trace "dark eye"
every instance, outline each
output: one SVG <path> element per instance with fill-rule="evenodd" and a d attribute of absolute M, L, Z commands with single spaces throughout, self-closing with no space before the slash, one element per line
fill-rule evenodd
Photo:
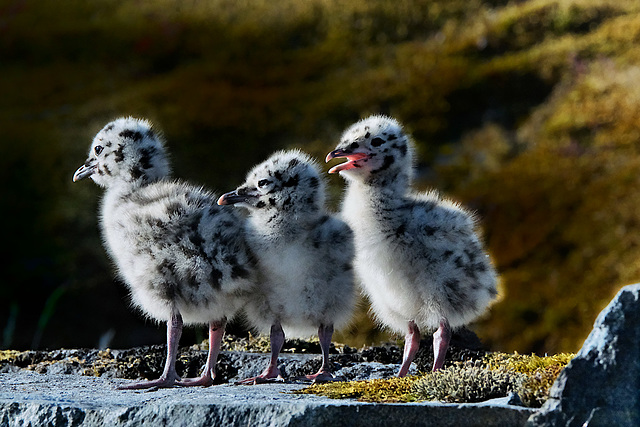
<path fill-rule="evenodd" d="M 96 155 L 101 155 L 99 154 L 103 151 L 104 147 L 99 145 L 94 148 L 94 151 Z"/>
<path fill-rule="evenodd" d="M 376 147 L 377 147 L 385 143 L 386 141 L 381 138 L 377 137 L 371 140 L 371 146 Z"/>
<path fill-rule="evenodd" d="M 266 179 L 261 179 L 263 180 L 258 181 L 258 187 L 260 188 L 265 186 L 269 184 L 270 182 L 270 181 Z"/>

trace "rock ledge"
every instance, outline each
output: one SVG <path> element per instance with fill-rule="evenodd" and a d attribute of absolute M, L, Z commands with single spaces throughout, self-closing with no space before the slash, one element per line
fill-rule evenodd
<path fill-rule="evenodd" d="M 533 412 L 532 409 L 508 405 L 504 399 L 475 404 L 441 404 L 437 403 L 375 404 L 359 402 L 349 399 L 337 400 L 311 395 L 297 395 L 289 393 L 305 386 L 297 384 L 273 384 L 250 386 L 219 385 L 207 388 L 176 388 L 153 391 L 122 391 L 115 388 L 122 380 L 62 374 L 41 374 L 24 371 L 0 374 L 0 426 L 123 426 L 156 425 L 193 426 L 228 425 L 274 426 L 318 426 L 323 425 L 344 426 L 423 425 L 454 426 L 466 425 L 489 426 L 522 426 Z"/>

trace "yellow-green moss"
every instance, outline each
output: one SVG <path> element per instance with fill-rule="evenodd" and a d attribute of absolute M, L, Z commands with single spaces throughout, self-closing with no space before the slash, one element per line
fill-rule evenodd
<path fill-rule="evenodd" d="M 561 353 L 551 356 L 523 355 L 516 353 L 512 354 L 498 353 L 488 353 L 482 363 L 483 367 L 492 370 L 505 370 L 527 374 L 543 369 L 560 367 L 561 369 L 568 364 L 575 356 L 575 354 L 565 353 Z"/>
<path fill-rule="evenodd" d="M 410 402 L 416 400 L 411 390 L 414 383 L 419 377 L 413 376 L 409 376 L 404 378 L 394 378 L 385 380 L 379 379 L 364 381 L 340 382 L 334 382 L 314 385 L 294 392 L 300 394 L 316 394 L 326 396 L 334 399 L 349 398 L 353 398 L 367 402 L 383 402 L 387 403 L 396 402 Z"/>
<path fill-rule="evenodd" d="M 248 338 L 237 338 L 226 335 L 223 341 L 223 350 L 236 351 L 255 352 L 264 353 L 270 352 L 270 339 L 266 336 L 260 335 L 256 336 L 249 334 Z M 208 340 L 204 340 L 201 346 L 208 347 Z"/>
<path fill-rule="evenodd" d="M 514 390 L 523 379 L 524 375 L 506 370 L 492 370 L 462 364 L 446 368 L 434 373 L 428 373 L 413 384 L 412 393 L 420 400 L 435 400 L 454 403 L 475 402 L 506 396 L 509 392 Z"/>
<path fill-rule="evenodd" d="M 515 386 L 512 391 L 515 391 L 526 406 L 535 407 L 539 407 L 547 400 L 549 393 L 551 387 L 562 370 L 575 356 L 575 354 L 563 353 L 550 356 L 541 357 L 536 355 L 528 355 L 496 353 L 490 353 L 485 357 L 484 364 L 489 370 L 502 372 L 505 371 L 516 374 L 521 374 L 518 379 L 514 384 Z"/>
<path fill-rule="evenodd" d="M 334 399 L 351 398 L 371 402 L 406 402 L 432 400 L 460 403 L 481 401 L 506 396 L 511 392 L 515 392 L 526 406 L 540 407 L 548 397 L 549 389 L 563 368 L 575 355 L 563 354 L 541 357 L 534 355 L 491 353 L 483 360 L 473 362 L 459 363 L 436 372 L 402 378 L 349 382 L 339 382 L 316 385 L 297 391 L 298 393 L 323 395 Z"/>
<path fill-rule="evenodd" d="M 21 354 L 23 352 L 12 350 L 0 350 L 0 362 L 6 361 L 10 361 L 15 360 L 15 358 Z"/>
<path fill-rule="evenodd" d="M 528 374 L 518 385 L 515 391 L 526 406 L 533 407 L 540 407 L 548 399 L 550 389 L 564 367 L 557 365 L 551 365 L 544 368 L 540 368 Z"/>
<path fill-rule="evenodd" d="M 82 375 L 99 377 L 107 371 L 118 365 L 118 364 L 123 362 L 116 361 L 111 352 L 111 349 L 107 349 L 99 351 L 97 360 L 82 370 Z"/>

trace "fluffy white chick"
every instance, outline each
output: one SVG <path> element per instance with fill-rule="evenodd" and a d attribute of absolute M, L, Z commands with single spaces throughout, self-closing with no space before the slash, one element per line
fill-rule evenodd
<path fill-rule="evenodd" d="M 260 278 L 244 309 L 251 324 L 261 332 L 270 332 L 271 360 L 269 365 L 259 376 L 239 382 L 245 384 L 269 381 L 280 377 L 277 360 L 286 335 L 292 337 L 306 337 L 317 331 L 323 355 L 322 366 L 316 374 L 306 376 L 315 381 L 332 380 L 329 350 L 334 329 L 344 327 L 351 318 L 355 299 L 352 263 L 354 253 L 353 234 L 347 224 L 325 211 L 325 188 L 317 165 L 308 155 L 296 150 L 276 153 L 250 171 L 244 184 L 219 199 L 218 204 L 233 204 L 246 208 L 249 214 L 246 233 L 248 242 L 257 260 Z"/>
<path fill-rule="evenodd" d="M 377 320 L 397 333 L 406 333 L 403 360 L 398 376 L 406 375 L 420 343 L 420 328 L 437 329 L 434 335 L 434 372 L 443 366 L 451 335 L 452 329 L 469 323 L 482 314 L 497 295 L 495 271 L 478 237 L 475 217 L 458 204 L 440 196 L 437 192 L 416 193 L 411 190 L 413 145 L 396 119 L 375 115 L 357 122 L 345 130 L 336 149 L 327 155 L 326 162 L 334 158 L 344 158 L 348 160 L 330 169 L 330 173 L 338 173 L 348 181 L 341 214 L 355 232 L 356 250 L 355 270 Z"/>
<path fill-rule="evenodd" d="M 156 380 L 139 382 L 122 387 L 129 389 L 213 384 L 215 366 L 227 318 L 233 316 L 243 302 L 242 296 L 254 280 L 254 261 L 244 239 L 243 219 L 231 209 L 218 206 L 215 195 L 201 188 L 170 179 L 170 168 L 162 139 L 148 121 L 131 118 L 120 118 L 106 125 L 94 138 L 86 162 L 75 172 L 73 180 L 77 181 L 88 177 L 105 190 L 101 208 L 100 223 L 106 249 L 116 265 L 119 275 L 129 288 L 133 305 L 154 320 L 167 323 L 167 356 L 163 374 Z M 194 379 L 180 379 L 174 367 L 183 324 L 208 324 L 210 344 L 207 363 L 201 377 Z"/>

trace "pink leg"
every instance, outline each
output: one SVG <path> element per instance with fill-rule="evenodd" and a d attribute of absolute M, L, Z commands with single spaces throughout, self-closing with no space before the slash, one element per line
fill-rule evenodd
<path fill-rule="evenodd" d="M 450 341 L 452 333 L 448 320 L 446 318 L 442 318 L 438 330 L 434 333 L 433 338 L 434 360 L 433 371 L 435 372 L 443 367 L 446 354 Z"/>
<path fill-rule="evenodd" d="M 275 322 L 271 327 L 270 337 L 271 353 L 270 365 L 259 375 L 256 377 L 249 378 L 236 382 L 236 385 L 253 385 L 263 383 L 278 381 L 282 380 L 278 366 L 277 368 L 278 357 L 285 340 L 284 332 L 279 322 Z"/>
<path fill-rule="evenodd" d="M 224 319 L 219 321 L 211 322 L 209 326 L 209 351 L 208 356 L 204 370 L 199 378 L 190 378 L 181 380 L 177 385 L 186 386 L 210 386 L 213 384 L 215 376 L 215 367 L 218 355 L 219 354 L 225 329 L 226 319 Z"/>
<path fill-rule="evenodd" d="M 327 325 L 321 324 L 318 330 L 318 335 L 321 347 L 323 358 L 323 362 L 319 371 L 313 375 L 307 375 L 306 378 L 311 380 L 315 383 L 333 381 L 335 377 L 331 374 L 332 369 L 329 358 L 329 354 L 332 336 L 334 330 L 333 325 Z"/>
<path fill-rule="evenodd" d="M 416 353 L 419 348 L 420 344 L 420 332 L 417 326 L 413 320 L 408 323 L 408 332 L 405 336 L 405 340 L 404 349 L 403 359 L 401 367 L 398 373 L 398 377 L 404 377 L 408 373 L 411 363 L 414 358 Z"/>
<path fill-rule="evenodd" d="M 178 349 L 178 345 L 181 335 L 183 323 L 181 315 L 176 311 L 174 311 L 171 318 L 167 324 L 167 356 L 163 373 L 159 379 L 148 381 L 143 381 L 125 385 L 119 386 L 118 389 L 133 389 L 162 388 L 171 387 L 177 384 L 180 378 L 177 374 L 175 367 L 175 363 Z"/>

